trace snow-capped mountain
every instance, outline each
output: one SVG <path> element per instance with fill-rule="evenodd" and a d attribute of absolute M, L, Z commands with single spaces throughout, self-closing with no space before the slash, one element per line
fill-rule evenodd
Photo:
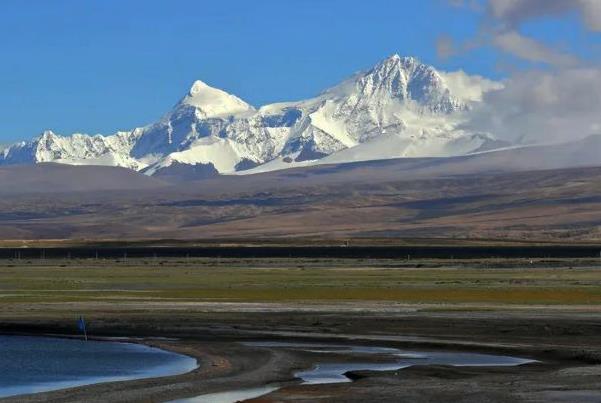
<path fill-rule="evenodd" d="M 92 136 L 77 133 L 70 136 L 59 136 L 48 129 L 38 137 L 28 142 L 20 142 L 4 148 L 0 155 L 0 164 L 23 164 L 45 162 L 54 162 L 78 165 L 97 165 L 120 166 L 137 170 L 141 167 L 139 162 L 128 154 L 135 143 L 140 131 L 137 129 L 130 132 L 121 132 L 108 136 L 96 135 Z"/>
<path fill-rule="evenodd" d="M 154 175 L 174 167 L 193 166 L 195 170 L 205 167 L 209 173 L 231 174 L 238 172 L 251 173 L 303 165 L 389 158 L 461 155 L 506 146 L 487 133 L 475 133 L 461 129 L 466 114 L 486 91 L 499 88 L 500 84 L 478 77 L 471 77 L 462 72 L 443 73 L 412 58 L 393 55 L 366 72 L 358 74 L 312 99 L 295 102 L 272 104 L 257 109 L 235 96 L 197 81 L 175 107 L 156 123 L 127 132 L 119 132 L 111 136 L 75 134 L 65 137 L 47 131 L 31 141 L 18 143 L 1 150 L 0 164 L 34 163 L 51 161 L 72 164 L 88 164 L 122 166 Z"/>

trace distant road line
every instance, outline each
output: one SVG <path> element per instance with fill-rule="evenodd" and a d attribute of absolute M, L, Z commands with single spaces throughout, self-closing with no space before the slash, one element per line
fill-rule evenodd
<path fill-rule="evenodd" d="M 300 246 L 296 247 L 286 246 L 245 246 L 159 247 L 155 246 L 143 247 L 101 247 L 85 246 L 81 247 L 21 248 L 0 248 L 0 259 L 54 259 L 109 258 L 114 259 L 145 258 L 186 258 L 209 257 L 236 258 L 372 258 L 388 258 L 413 260 L 426 258 L 455 259 L 504 258 L 594 258 L 600 256 L 601 246 L 549 245 L 540 246 Z"/>

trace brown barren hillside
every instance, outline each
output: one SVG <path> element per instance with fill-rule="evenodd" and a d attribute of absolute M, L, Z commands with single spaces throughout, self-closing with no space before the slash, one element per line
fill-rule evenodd
<path fill-rule="evenodd" d="M 20 173 L 12 177 L 29 184 L 20 191 L 5 178 L 2 182 L 7 184 L 0 202 L 0 237 L 6 240 L 13 239 L 188 239 L 346 238 L 446 237 L 469 238 L 501 238 L 576 241 L 601 239 L 601 168 L 584 168 L 479 174 L 413 175 L 409 168 L 404 176 L 401 168 L 409 162 L 401 160 L 354 164 L 343 171 L 338 167 L 317 167 L 238 177 L 221 177 L 175 185 L 171 185 L 122 169 L 94 167 L 69 167 L 53 165 L 11 169 L 30 171 L 44 169 L 44 186 L 54 187 L 54 193 L 43 195 L 28 192 L 40 179 L 32 180 Z M 70 186 L 66 190 L 54 184 L 66 179 Z M 101 178 L 100 182 L 93 182 L 92 178 Z"/>

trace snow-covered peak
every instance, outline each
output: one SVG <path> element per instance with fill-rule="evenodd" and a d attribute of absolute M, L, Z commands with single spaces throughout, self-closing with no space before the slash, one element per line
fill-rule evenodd
<path fill-rule="evenodd" d="M 200 80 L 196 80 L 192 85 L 189 91 L 189 96 L 193 97 L 202 91 L 206 89 L 211 88 L 209 85 L 204 82 Z"/>
<path fill-rule="evenodd" d="M 188 93 L 180 102 L 178 106 L 186 105 L 196 108 L 206 118 L 224 118 L 254 111 L 253 107 L 237 97 L 219 89 L 212 87 L 197 79 L 192 85 Z"/>
<path fill-rule="evenodd" d="M 39 140 L 43 140 L 52 139 L 56 137 L 57 135 L 51 130 L 46 130 L 42 132 L 38 137 Z"/>
<path fill-rule="evenodd" d="M 393 54 L 380 62 L 376 65 L 374 69 L 377 69 L 384 66 L 403 66 L 406 68 L 417 65 L 417 64 L 421 64 L 417 58 L 408 56 L 402 57 L 397 54 Z"/>
<path fill-rule="evenodd" d="M 403 71 L 409 76 L 419 69 L 426 70 L 436 71 L 434 67 L 424 64 L 417 58 L 409 56 L 402 57 L 397 54 L 393 54 L 376 64 L 368 73 L 393 74 L 397 74 Z"/>
<path fill-rule="evenodd" d="M 393 98 L 406 104 L 412 103 L 431 112 L 448 113 L 464 109 L 468 106 L 452 95 L 441 74 L 433 67 L 422 63 L 414 57 L 404 57 L 394 54 L 376 65 L 373 69 L 357 77 L 356 84 L 359 95 L 363 100 Z"/>

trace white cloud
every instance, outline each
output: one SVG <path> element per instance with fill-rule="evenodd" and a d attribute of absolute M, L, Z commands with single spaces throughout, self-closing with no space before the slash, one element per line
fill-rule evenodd
<path fill-rule="evenodd" d="M 503 84 L 499 82 L 490 80 L 477 75 L 469 75 L 461 70 L 454 72 L 441 72 L 440 74 L 448 87 L 452 94 L 468 101 L 481 101 L 485 93 L 494 90 L 498 90 L 503 88 Z"/>
<path fill-rule="evenodd" d="M 482 28 L 476 37 L 466 42 L 479 45 L 489 44 L 504 52 L 537 64 L 543 63 L 556 68 L 542 71 L 533 70 L 519 72 L 503 82 L 504 87 L 482 92 L 482 102 L 477 104 L 468 114 L 467 129 L 493 133 L 497 138 L 517 143 L 545 143 L 575 140 L 594 134 L 601 134 L 601 67 L 584 67 L 584 63 L 575 57 L 522 34 L 521 29 L 525 22 L 548 16 L 560 16 L 577 12 L 588 31 L 601 31 L 601 0 L 485 0 L 482 12 Z M 466 78 L 461 75 L 451 76 L 447 74 L 450 88 L 454 85 L 477 99 L 477 85 L 465 84 Z M 448 37 L 442 49 L 447 54 L 466 48 L 466 44 L 455 44 Z M 453 5 L 473 9 L 468 1 L 453 1 Z"/>
<path fill-rule="evenodd" d="M 601 69 L 593 68 L 575 68 L 554 72 L 531 71 L 519 74 L 506 81 L 504 87 L 484 94 L 482 104 L 471 112 L 471 120 L 467 125 L 470 129 L 490 132 L 500 139 L 521 143 L 539 143 L 569 141 L 600 133 L 601 123 Z"/>

